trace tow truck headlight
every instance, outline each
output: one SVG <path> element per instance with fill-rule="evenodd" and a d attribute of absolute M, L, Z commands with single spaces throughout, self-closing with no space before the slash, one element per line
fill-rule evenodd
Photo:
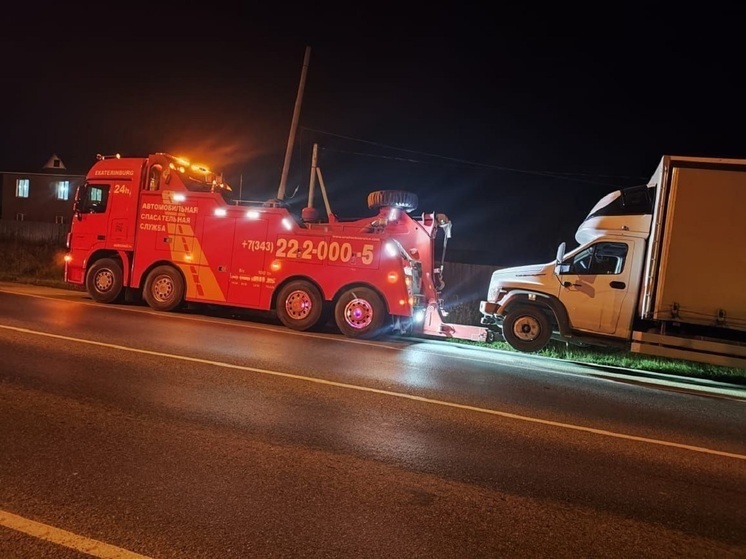
<path fill-rule="evenodd" d="M 423 309 L 418 309 L 414 314 L 414 321 L 419 324 L 419 323 L 423 323 L 425 318 L 425 310 Z"/>

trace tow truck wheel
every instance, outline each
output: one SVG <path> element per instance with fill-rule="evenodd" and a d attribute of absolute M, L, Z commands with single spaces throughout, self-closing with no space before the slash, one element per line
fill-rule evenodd
<path fill-rule="evenodd" d="M 503 321 L 502 329 L 505 340 L 516 350 L 524 352 L 537 352 L 544 348 L 550 340 L 552 332 L 548 317 L 540 308 L 524 305 L 509 310 Z"/>
<path fill-rule="evenodd" d="M 368 339 L 373 338 L 381 334 L 384 325 L 388 316 L 384 302 L 376 292 L 368 288 L 360 287 L 351 289 L 342 294 L 335 306 L 335 321 L 340 331 L 346 336 L 354 338 Z"/>
<path fill-rule="evenodd" d="M 166 311 L 170 311 L 177 308 L 182 304 L 184 295 L 184 281 L 180 273 L 172 267 L 167 265 L 163 265 L 157 267 L 150 272 L 146 280 L 143 291 L 143 297 L 149 306 L 155 310 Z"/>
<path fill-rule="evenodd" d="M 282 287 L 277 296 L 276 309 L 277 317 L 287 327 L 295 330 L 306 331 L 316 326 L 322 317 L 323 305 L 323 299 L 318 289 L 308 281 L 298 280 L 289 283 Z"/>
<path fill-rule="evenodd" d="M 123 276 L 122 267 L 118 260 L 107 258 L 96 261 L 89 269 L 86 278 L 86 285 L 87 291 L 94 301 L 101 303 L 111 303 L 120 300 L 124 294 L 123 283 Z"/>
<path fill-rule="evenodd" d="M 416 194 L 407 191 L 391 190 L 381 190 L 372 192 L 368 194 L 368 209 L 377 210 L 382 207 L 393 207 L 402 209 L 409 211 L 416 209 L 418 204 L 418 198 Z"/>

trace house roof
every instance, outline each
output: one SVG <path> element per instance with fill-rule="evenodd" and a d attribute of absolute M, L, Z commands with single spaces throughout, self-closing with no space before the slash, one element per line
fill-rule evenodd
<path fill-rule="evenodd" d="M 66 170 L 66 168 L 64 164 L 61 160 L 56 154 L 52 154 L 52 155 L 47 162 L 43 167 L 43 169 L 55 170 L 59 169 Z"/>

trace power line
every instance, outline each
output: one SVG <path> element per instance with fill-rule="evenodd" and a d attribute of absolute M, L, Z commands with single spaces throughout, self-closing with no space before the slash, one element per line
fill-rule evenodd
<path fill-rule="evenodd" d="M 465 166 L 509 172 L 519 173 L 592 184 L 614 187 L 619 187 L 615 184 L 585 179 L 576 177 L 598 177 L 641 180 L 645 180 L 645 177 L 620 176 L 608 175 L 595 175 L 580 173 L 570 173 L 547 171 L 536 171 L 511 167 L 488 164 L 436 154 L 392 146 L 384 144 L 320 130 L 303 127 L 303 130 L 340 138 L 370 145 L 381 148 L 403 152 L 443 160 Z M 348 151 L 331 148 L 322 148 L 322 149 L 339 153 L 346 153 L 359 156 L 399 161 L 418 164 L 428 164 L 428 162 L 416 159 L 353 151 Z"/>

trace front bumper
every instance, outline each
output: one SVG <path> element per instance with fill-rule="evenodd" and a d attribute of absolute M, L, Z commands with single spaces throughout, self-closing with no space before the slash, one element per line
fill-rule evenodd
<path fill-rule="evenodd" d="M 497 310 L 500 306 L 496 303 L 492 303 L 487 301 L 481 301 L 480 304 L 479 309 L 482 314 L 486 316 L 493 316 L 493 317 L 497 314 Z"/>
<path fill-rule="evenodd" d="M 64 281 L 70 283 L 82 285 L 85 279 L 85 269 L 82 267 L 73 265 L 66 261 L 64 271 Z"/>
<path fill-rule="evenodd" d="M 486 301 L 481 301 L 479 307 L 482 316 L 480 320 L 481 325 L 489 326 L 498 326 L 502 324 L 503 317 L 498 313 L 500 306 L 498 303 L 493 303 Z"/>

